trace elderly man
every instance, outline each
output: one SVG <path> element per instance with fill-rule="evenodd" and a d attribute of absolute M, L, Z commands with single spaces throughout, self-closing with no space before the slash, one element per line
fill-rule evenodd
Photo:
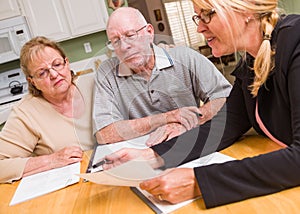
<path fill-rule="evenodd" d="M 113 143 L 138 137 L 157 130 L 148 141 L 149 146 L 176 136 L 199 125 L 212 118 L 222 106 L 231 89 L 230 84 L 208 59 L 197 52 L 185 47 L 170 48 L 168 51 L 153 44 L 154 36 L 154 30 L 152 25 L 147 23 L 144 17 L 138 10 L 128 7 L 116 9 L 111 15 L 107 25 L 108 44 L 114 49 L 116 56 L 103 62 L 96 73 L 93 115 L 95 135 L 99 144 Z M 201 100 L 204 105 L 200 106 Z"/>

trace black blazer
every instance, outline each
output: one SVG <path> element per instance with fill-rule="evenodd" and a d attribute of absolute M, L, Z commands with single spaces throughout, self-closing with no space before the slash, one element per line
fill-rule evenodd
<path fill-rule="evenodd" d="M 265 85 L 260 88 L 257 98 L 259 114 L 264 124 L 272 135 L 289 146 L 284 149 L 255 157 L 227 163 L 195 168 L 194 171 L 207 208 L 237 201 L 257 196 L 269 194 L 300 185 L 300 29 L 300 15 L 288 15 L 279 21 L 272 34 L 272 46 L 276 49 L 275 62 L 275 67 L 272 71 Z M 253 58 L 247 54 L 246 60 L 241 60 L 233 73 L 236 78 L 233 88 L 225 106 L 221 110 L 211 121 L 178 137 L 152 147 L 154 151 L 163 157 L 167 167 L 172 167 L 210 153 L 227 147 L 233 143 L 252 127 L 260 134 L 264 134 L 257 124 L 255 117 L 255 109 L 256 99 L 250 94 L 249 87 L 252 83 L 254 74 L 250 68 L 253 67 Z"/>

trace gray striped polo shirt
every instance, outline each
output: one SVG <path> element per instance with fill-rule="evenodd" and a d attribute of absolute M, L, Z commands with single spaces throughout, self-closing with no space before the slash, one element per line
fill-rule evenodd
<path fill-rule="evenodd" d="M 102 128 L 117 121 L 140 118 L 155 114 L 162 113 L 186 106 L 199 106 L 200 101 L 206 102 L 214 99 L 228 96 L 231 89 L 231 85 L 210 61 L 205 57 L 199 53 L 187 47 L 181 47 L 171 48 L 167 51 L 154 45 L 153 46 L 155 57 L 155 64 L 149 82 L 139 75 L 130 71 L 130 69 L 120 65 L 118 58 L 114 57 L 103 62 L 96 71 L 95 84 L 93 114 L 93 130 L 94 134 Z M 120 69 L 128 69 L 128 71 L 120 71 Z"/>

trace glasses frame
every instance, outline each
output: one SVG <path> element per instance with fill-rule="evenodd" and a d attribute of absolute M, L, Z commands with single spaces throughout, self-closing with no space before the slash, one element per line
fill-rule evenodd
<path fill-rule="evenodd" d="M 123 41 L 125 41 L 127 43 L 136 40 L 138 36 L 138 32 L 139 32 L 144 29 L 144 28 L 148 26 L 148 24 L 145 25 L 137 30 L 131 32 L 134 32 L 134 35 L 129 36 L 125 35 L 121 35 L 117 41 L 118 41 L 118 45 L 115 47 L 116 46 L 112 44 L 114 43 L 110 40 L 107 41 L 106 44 L 107 47 L 112 50 L 118 49 L 120 46 L 122 41 L 122 37 L 124 38 Z"/>
<path fill-rule="evenodd" d="M 34 78 L 39 80 L 43 80 L 48 78 L 50 74 L 50 69 L 52 69 L 56 71 L 57 72 L 58 72 L 64 69 L 66 64 L 66 58 L 57 58 L 53 60 L 50 67 L 48 66 L 47 68 L 39 69 L 35 74 L 30 76 L 30 78 Z M 63 59 L 62 68 L 55 68 L 54 62 L 59 59 L 59 60 Z M 46 74 L 44 77 L 40 77 L 39 75 L 40 73 L 39 71 L 42 70 L 47 73 Z"/>
<path fill-rule="evenodd" d="M 199 26 L 199 22 L 201 21 L 205 24 L 209 24 L 211 21 L 212 17 L 216 12 L 214 8 L 213 8 L 209 10 L 207 10 L 201 9 L 200 13 L 197 15 L 192 16 L 192 19 L 196 25 L 197 26 Z"/>

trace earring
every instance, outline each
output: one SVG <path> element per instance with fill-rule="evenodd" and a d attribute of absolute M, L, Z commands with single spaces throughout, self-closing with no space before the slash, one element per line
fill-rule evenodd
<path fill-rule="evenodd" d="M 247 17 L 246 21 L 244 22 L 247 24 L 250 22 L 251 18 L 252 17 Z"/>

